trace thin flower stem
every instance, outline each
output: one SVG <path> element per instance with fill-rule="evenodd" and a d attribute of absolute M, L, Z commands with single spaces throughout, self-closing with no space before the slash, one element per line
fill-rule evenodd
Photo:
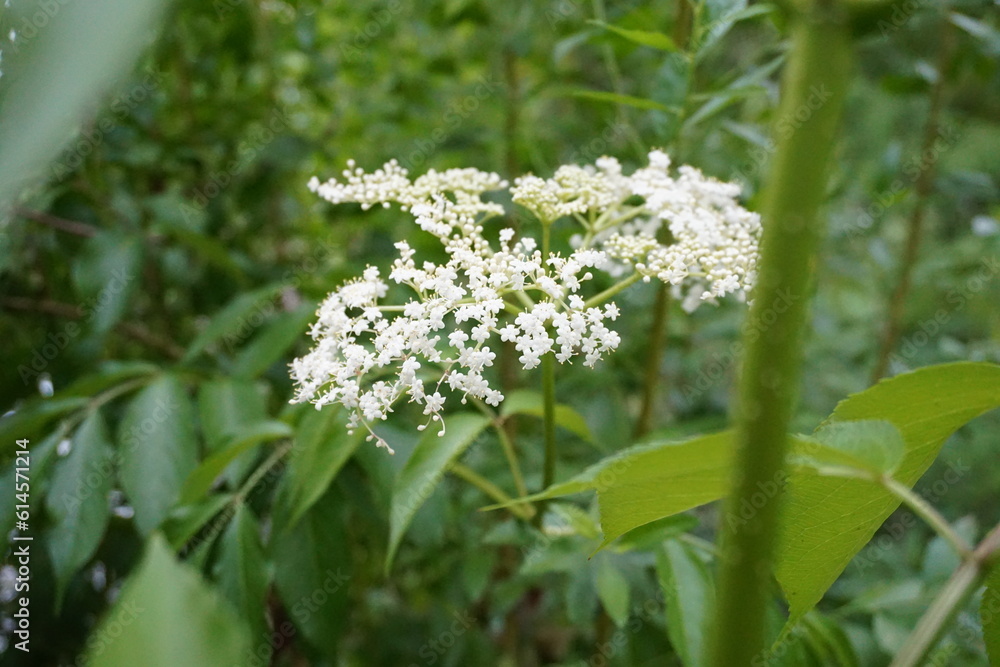
<path fill-rule="evenodd" d="M 945 540 L 953 547 L 960 557 L 966 558 L 972 554 L 973 548 L 960 536 L 954 530 L 940 513 L 920 496 L 907 486 L 889 477 L 883 477 L 879 481 L 885 488 L 909 507 L 912 511 L 929 525 Z"/>
<path fill-rule="evenodd" d="M 657 288 L 652 317 L 653 321 L 650 331 L 641 406 L 640 411 L 633 434 L 636 439 L 640 438 L 648 433 L 652 427 L 654 408 L 658 391 L 661 384 L 661 360 L 668 322 L 670 300 L 669 289 L 666 284 L 660 284 Z"/>
<path fill-rule="evenodd" d="M 589 308 L 603 303 L 640 280 L 644 277 L 641 273 L 635 272 L 625 279 L 585 301 L 584 307 Z"/>
<path fill-rule="evenodd" d="M 522 474 L 514 445 L 502 422 L 494 421 L 494 427 L 503 449 L 519 496 L 526 496 L 528 493 Z"/>
<path fill-rule="evenodd" d="M 776 317 L 765 336 L 745 337 L 746 350 L 739 386 L 739 399 L 734 406 L 736 460 L 732 490 L 722 517 L 730 514 L 780 475 L 785 463 L 789 427 L 799 387 L 803 337 L 807 318 L 808 300 L 824 225 L 818 214 L 826 193 L 827 174 L 833 161 L 838 127 L 849 81 L 851 54 L 850 24 L 838 0 L 816 0 L 789 8 L 792 46 L 782 83 L 781 103 L 774 119 L 789 119 L 807 108 L 810 112 L 793 133 L 781 133 L 761 203 L 763 231 L 759 272 L 748 320 L 757 322 L 783 292 L 795 295 L 797 301 Z M 766 646 L 766 616 L 772 600 L 771 576 L 781 502 L 780 496 L 765 504 L 743 525 L 721 521 L 719 584 L 709 662 L 713 667 L 749 666 Z M 808 104 L 816 88 L 829 92 L 827 100 L 818 107 Z"/>
<path fill-rule="evenodd" d="M 552 354 L 545 354 L 542 361 L 544 436 L 545 448 L 545 454 L 542 489 L 546 489 L 555 481 L 556 448 L 555 427 L 555 360 Z"/>
<path fill-rule="evenodd" d="M 998 524 L 963 561 L 922 617 L 889 667 L 917 667 L 923 664 L 945 630 L 970 597 L 978 588 L 987 574 L 1000 558 L 1000 524 Z"/>
<path fill-rule="evenodd" d="M 523 477 L 515 447 L 506 429 L 506 420 L 501 418 L 481 400 L 476 398 L 471 398 L 470 402 L 486 416 L 491 420 L 492 425 L 498 436 L 519 496 L 527 496 L 528 492 Z"/>
<path fill-rule="evenodd" d="M 455 462 L 449 470 L 458 477 L 468 482 L 492 499 L 499 503 L 508 503 L 513 499 L 492 482 L 465 465 Z M 524 520 L 530 520 L 534 514 L 533 508 L 527 504 L 518 504 L 507 507 L 515 516 Z"/>
<path fill-rule="evenodd" d="M 552 354 L 545 354 L 542 359 L 543 416 L 544 424 L 544 456 L 542 489 L 548 488 L 554 481 L 556 461 L 557 456 L 555 434 L 555 361 Z M 548 258 L 550 250 L 550 224 L 543 224 L 542 246 L 541 248 L 543 260 Z M 539 516 L 544 512 L 540 505 Z"/>

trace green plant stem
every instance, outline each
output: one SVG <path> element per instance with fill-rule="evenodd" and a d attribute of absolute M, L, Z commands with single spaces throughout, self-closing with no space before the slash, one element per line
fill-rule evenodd
<path fill-rule="evenodd" d="M 898 498 L 918 516 L 934 529 L 938 534 L 951 545 L 962 558 L 966 558 L 972 553 L 973 549 L 961 536 L 957 534 L 944 517 L 932 506 L 910 488 L 889 477 L 884 477 L 879 481 L 886 489 Z"/>
<path fill-rule="evenodd" d="M 492 425 L 498 436 L 519 496 L 527 496 L 528 492 L 525 484 L 514 444 L 505 427 L 512 416 L 501 418 L 486 404 L 482 400 L 475 398 L 470 398 L 470 402 L 485 416 L 490 419 Z"/>
<path fill-rule="evenodd" d="M 545 354 L 542 359 L 543 426 L 544 432 L 544 457 L 542 489 L 548 488 L 554 481 L 557 453 L 556 449 L 555 428 L 555 361 L 552 354 Z M 549 257 L 550 250 L 551 222 L 543 221 L 543 229 L 541 249 L 543 262 Z M 539 522 L 543 513 L 543 506 L 539 505 Z"/>
<path fill-rule="evenodd" d="M 883 377 L 888 369 L 891 356 L 900 338 L 905 305 L 911 289 L 914 269 L 918 259 L 927 207 L 934 182 L 934 160 L 919 172 L 914 186 L 916 199 L 910 216 L 906 242 L 900 264 L 898 279 L 887 304 L 888 311 L 883 331 L 878 355 L 871 379 L 873 384 Z M 954 30 L 949 18 L 945 16 L 942 20 L 941 39 L 937 62 L 938 76 L 930 91 L 930 105 L 920 152 L 921 156 L 932 155 L 939 136 L 941 111 L 944 97 L 944 88 L 954 51 Z"/>
<path fill-rule="evenodd" d="M 507 503 L 514 500 L 499 487 L 489 480 L 465 465 L 455 462 L 449 470 L 458 477 L 470 483 L 489 497 L 499 503 Z M 531 519 L 534 514 L 533 508 L 526 504 L 514 504 L 507 508 L 518 517 L 525 520 Z"/>
<path fill-rule="evenodd" d="M 505 423 L 494 422 L 494 426 L 503 449 L 518 493 L 521 497 L 528 495 L 527 488 L 524 481 L 514 445 L 505 427 Z"/>
<path fill-rule="evenodd" d="M 548 488 L 554 481 L 555 477 L 556 451 L 555 422 L 555 360 L 552 354 L 547 354 L 542 358 L 543 408 L 545 454 L 542 489 Z"/>
<path fill-rule="evenodd" d="M 670 301 L 670 296 L 667 284 L 661 284 L 657 287 L 652 316 L 653 321 L 648 341 L 643 388 L 640 411 L 634 430 L 634 438 L 638 439 L 647 434 L 652 428 L 652 420 L 657 394 L 661 384 L 661 368 L 663 349 L 667 329 Z"/>
<path fill-rule="evenodd" d="M 664 341 L 666 337 L 670 304 L 670 287 L 665 283 L 660 283 L 656 289 L 650 333 L 647 346 L 648 350 L 640 409 L 633 434 L 635 439 L 639 439 L 651 430 L 655 402 L 661 383 L 661 365 Z M 682 53 L 686 53 L 689 47 L 693 20 L 693 8 L 690 0 L 678 0 L 673 28 L 673 42 Z M 693 77 L 693 65 L 689 65 Z"/>
<path fill-rule="evenodd" d="M 222 531 L 235 514 L 236 509 L 242 504 L 264 476 L 292 450 L 292 441 L 284 441 L 277 445 L 268 457 L 254 471 L 244 482 L 228 502 L 223 510 L 214 516 L 221 518 L 216 519 L 202 538 L 198 539 L 193 536 L 177 550 L 183 553 L 193 541 L 197 542 L 198 548 L 209 547 Z"/>
<path fill-rule="evenodd" d="M 745 336 L 746 351 L 734 416 L 737 454 L 733 488 L 726 510 L 737 512 L 763 484 L 770 484 L 781 475 L 788 446 L 788 429 L 800 382 L 802 340 L 807 316 L 808 294 L 813 276 L 822 227 L 817 211 L 824 199 L 826 180 L 849 78 L 851 47 L 848 23 L 835 0 L 802 6 L 791 18 L 792 48 L 783 80 L 782 97 L 776 120 L 798 118 L 804 108 L 810 112 L 796 130 L 780 138 L 762 201 L 763 233 L 759 274 L 749 315 L 751 323 L 774 319 L 764 335 Z M 722 522 L 720 529 L 720 580 L 710 664 L 719 667 L 746 667 L 765 647 L 765 620 L 771 597 L 771 571 L 780 507 L 780 495 L 764 505 L 744 524 Z M 810 108 L 809 99 L 817 88 L 830 92 L 826 103 Z M 783 296 L 795 299 L 780 312 L 774 306 Z"/>
<path fill-rule="evenodd" d="M 601 304 L 637 282 L 643 279 L 643 275 L 637 272 L 632 274 L 628 277 L 585 301 L 584 306 L 588 308 Z"/>
<path fill-rule="evenodd" d="M 964 605 L 970 596 L 976 591 L 991 568 L 1000 558 L 1000 525 L 996 525 L 973 552 L 966 557 L 920 620 L 901 650 L 896 656 L 890 667 L 917 667 L 924 664 L 927 657 L 938 641 L 944 631 Z"/>

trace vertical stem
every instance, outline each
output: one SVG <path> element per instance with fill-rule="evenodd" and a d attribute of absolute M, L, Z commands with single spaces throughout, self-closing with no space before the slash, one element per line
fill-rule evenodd
<path fill-rule="evenodd" d="M 780 477 L 787 448 L 788 428 L 800 381 L 801 346 L 807 316 L 808 294 L 816 262 L 822 226 L 817 212 L 824 198 L 827 175 L 849 78 L 851 51 L 849 28 L 835 0 L 800 5 L 791 18 L 792 48 L 783 80 L 782 97 L 776 120 L 806 117 L 795 132 L 781 137 L 761 206 L 764 224 L 759 275 L 749 316 L 752 321 L 773 321 L 764 335 L 744 339 L 747 351 L 740 379 L 740 393 L 734 413 L 737 456 L 734 484 L 726 510 L 736 510 L 764 485 Z M 720 580 L 710 664 L 716 667 L 747 666 L 765 646 L 765 617 L 770 598 L 771 569 L 781 495 L 764 505 L 743 526 L 720 524 Z"/>
<path fill-rule="evenodd" d="M 520 83 L 517 57 L 512 47 L 506 45 L 503 50 L 503 70 L 506 92 L 506 100 L 504 130 L 504 162 L 507 180 L 512 181 L 521 173 L 517 150 L 517 141 L 520 116 Z M 499 372 L 501 388 L 504 394 L 508 394 L 517 388 L 518 382 L 518 370 L 516 345 L 515 341 L 506 341 L 501 343 L 499 354 Z M 508 439 L 516 439 L 518 427 L 517 417 L 513 415 L 504 422 L 503 428 Z M 520 231 L 520 224 L 516 215 L 510 215 L 509 222 L 517 235 Z"/>
<path fill-rule="evenodd" d="M 661 369 L 663 348 L 667 330 L 670 301 L 669 288 L 662 283 L 657 289 L 652 315 L 653 321 L 648 341 L 644 383 L 640 410 L 634 431 L 634 438 L 639 439 L 651 430 L 653 413 L 658 391 L 662 380 Z"/>
<path fill-rule="evenodd" d="M 910 217 L 906 242 L 901 260 L 898 279 L 888 302 L 888 312 L 882 335 L 878 356 L 871 380 L 874 384 L 885 375 L 892 354 L 899 340 L 906 301 L 911 289 L 913 272 L 916 264 L 922 237 L 927 204 L 933 187 L 934 173 L 933 161 L 918 174 L 915 184 L 916 199 Z M 930 105 L 920 152 L 921 156 L 932 154 L 939 136 L 941 112 L 946 74 L 951 62 L 954 49 L 954 33 L 949 18 L 942 17 L 942 38 L 937 62 L 938 76 L 930 91 Z"/>
<path fill-rule="evenodd" d="M 554 482 L 556 458 L 555 423 L 555 360 L 553 354 L 547 354 L 542 357 L 542 377 L 544 434 L 545 448 L 542 489 L 547 488 Z M 543 262 L 550 256 L 551 222 L 542 220 L 542 234 L 541 253 Z M 543 512 L 540 507 L 539 514 Z"/>
<path fill-rule="evenodd" d="M 656 398 L 661 382 L 661 368 L 663 347 L 666 336 L 670 304 L 669 286 L 662 283 L 658 285 L 653 308 L 653 322 L 648 342 L 648 348 L 641 406 L 633 434 L 636 439 L 640 438 L 650 431 Z M 693 18 L 693 10 L 690 0 L 678 0 L 673 30 L 673 41 L 679 50 L 687 51 L 690 41 Z"/>

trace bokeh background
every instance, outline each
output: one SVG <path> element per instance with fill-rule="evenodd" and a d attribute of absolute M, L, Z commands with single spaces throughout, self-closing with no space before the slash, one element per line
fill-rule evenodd
<path fill-rule="evenodd" d="M 292 424 L 296 446 L 309 411 L 291 407 L 287 362 L 307 349 L 306 331 L 317 302 L 343 280 L 390 259 L 396 239 L 413 237 L 412 220 L 397 212 L 328 205 L 306 190 L 310 176 L 334 177 L 351 157 L 370 170 L 393 157 L 414 172 L 470 165 L 510 177 L 613 154 L 633 168 L 656 146 L 718 178 L 743 182 L 745 203 L 754 208 L 776 137 L 789 126 L 772 125 L 786 46 L 780 14 L 769 5 L 717 0 L 693 3 L 702 29 L 685 51 L 638 44 L 606 26 L 678 34 L 678 3 L 592 0 L 375 2 L 243 0 L 136 2 L 134 21 L 111 1 L 77 17 L 74 1 L 7 2 L 0 9 L 0 134 L 0 176 L 11 198 L 0 233 L 0 399 L 1 533 L 13 528 L 13 437 L 30 437 L 36 445 L 33 475 L 32 654 L 11 649 L 12 571 L 0 573 L 0 665 L 73 665 L 138 559 L 154 525 L 138 525 L 130 483 L 110 471 L 73 512 L 48 499 L 70 484 L 83 412 L 100 414 L 108 453 L 151 418 L 163 458 L 143 463 L 152 495 L 158 474 L 177 477 L 218 450 L 240 426 Z M 186 508 L 174 498 L 153 498 L 172 546 L 237 610 L 256 641 L 290 621 L 296 630 L 253 665 L 679 664 L 666 637 L 662 608 L 620 627 L 606 609 L 640 604 L 656 586 L 655 559 L 640 543 L 587 560 L 592 515 L 567 509 L 576 529 L 539 547 L 544 555 L 525 568 L 517 556 L 537 540 L 501 513 L 477 513 L 485 498 L 453 479 L 441 484 L 420 509 L 392 573 L 383 574 L 392 481 L 414 440 L 400 423 L 396 458 L 362 445 L 296 527 L 285 529 L 273 516 L 289 472 L 280 443 L 255 444 L 232 465 L 213 495 Z M 968 0 L 942 3 L 898 2 L 863 28 L 826 214 L 829 229 L 819 269 L 797 427 L 809 431 L 843 398 L 882 376 L 953 359 L 1000 361 L 1000 44 L 996 3 Z M 919 523 L 900 530 L 892 520 L 821 605 L 822 623 L 866 665 L 883 665 L 954 564 L 940 540 Z M 724 427 L 745 305 L 732 302 L 687 314 L 671 303 L 653 414 L 656 434 L 675 437 Z M 569 440 L 559 464 L 562 478 L 631 443 L 648 364 L 655 286 L 641 286 L 623 297 L 622 348 L 596 369 L 561 368 L 558 396 L 585 416 L 594 438 Z M 998 415 L 992 413 L 960 431 L 918 487 L 966 531 L 999 521 Z M 164 395 L 184 398 L 164 423 L 132 394 L 149 377 L 170 377 Z M 519 445 L 530 488 L 539 485 L 541 456 L 537 423 L 524 421 Z M 510 482 L 494 447 L 475 447 L 464 461 L 508 489 Z M 322 586 L 331 572 L 345 579 L 321 606 L 302 615 L 294 605 Z M 956 635 L 949 664 L 985 665 L 981 647 Z M 691 513 L 677 527 L 712 539 L 712 509 Z M 183 526 L 191 512 L 234 508 L 224 519 Z M 594 648 L 623 632 L 622 646 L 600 662 Z M 38 137 L 33 155 L 13 150 L 17 135 Z M 163 617 L 164 634 L 185 620 Z M 539 379 L 527 373 L 515 380 L 531 388 Z"/>

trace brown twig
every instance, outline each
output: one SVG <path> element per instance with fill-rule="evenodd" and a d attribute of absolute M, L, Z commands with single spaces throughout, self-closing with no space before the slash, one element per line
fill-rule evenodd
<path fill-rule="evenodd" d="M 915 186 L 916 200 L 910 216 L 907 237 L 897 281 L 888 302 L 888 312 L 882 335 L 878 356 L 871 378 L 873 384 L 883 377 L 887 371 L 892 353 L 899 341 L 906 301 L 911 290 L 913 274 L 917 260 L 924 229 L 924 223 L 929 197 L 932 191 L 935 172 L 933 160 L 917 176 Z M 943 34 L 937 64 L 938 75 L 930 90 L 930 105 L 920 153 L 921 157 L 932 153 L 940 132 L 940 115 L 943 104 L 946 73 L 950 66 L 954 51 L 954 33 L 946 16 L 942 29 Z"/>
<path fill-rule="evenodd" d="M 66 319 L 78 320 L 85 317 L 84 309 L 74 305 L 50 300 L 36 300 L 24 297 L 0 297 L 0 308 L 19 311 L 40 313 Z M 150 348 L 154 349 L 175 360 L 182 358 L 184 353 L 183 348 L 151 331 L 142 324 L 131 322 L 119 322 L 114 329 L 121 335 L 141 343 Z"/>
<path fill-rule="evenodd" d="M 46 212 L 18 208 L 14 211 L 18 216 L 67 233 L 88 238 L 93 236 L 99 231 L 97 227 L 89 224 L 56 216 Z"/>

